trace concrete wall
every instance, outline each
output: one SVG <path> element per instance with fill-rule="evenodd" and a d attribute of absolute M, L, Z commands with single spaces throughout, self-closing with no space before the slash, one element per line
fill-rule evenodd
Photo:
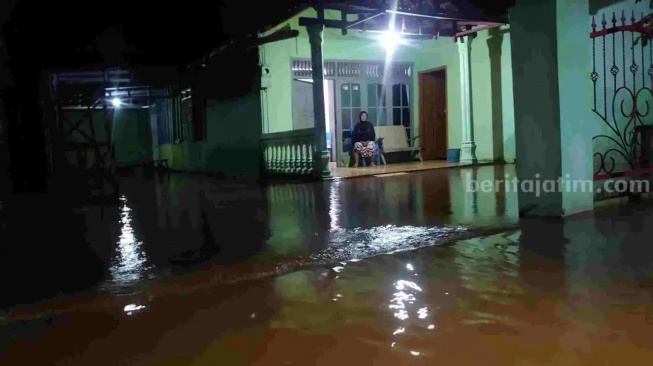
<path fill-rule="evenodd" d="M 207 122 L 207 136 L 205 140 L 194 142 L 192 134 L 192 124 L 188 123 L 183 126 L 183 140 L 179 143 L 167 144 L 159 147 L 160 159 L 168 159 L 170 167 L 175 170 L 220 173 L 228 175 L 242 175 L 255 176 L 259 175 L 260 151 L 259 140 L 261 132 L 261 101 L 259 89 L 260 77 L 258 70 L 258 51 L 216 56 L 212 64 L 207 65 L 207 71 L 194 76 L 191 87 L 199 90 L 198 95 L 203 95 L 207 100 L 206 118 Z"/>
<path fill-rule="evenodd" d="M 574 184 L 573 188 L 548 188 L 542 192 L 525 188 L 520 190 L 518 198 L 521 215 L 561 217 L 593 209 L 592 176 L 592 139 L 597 129 L 590 110 L 591 98 L 591 45 L 584 22 L 589 12 L 588 0 L 549 0 L 537 2 L 521 0 L 510 11 L 515 113 L 516 124 L 517 170 L 519 179 L 523 182 L 544 181 L 556 182 L 561 178 L 575 183 L 589 182 L 589 187 Z"/>
<path fill-rule="evenodd" d="M 171 170 L 217 172 L 229 175 L 258 175 L 259 150 L 258 139 L 260 135 L 260 98 L 255 92 L 250 95 L 228 100 L 207 100 L 207 106 L 208 136 L 204 141 L 193 142 L 192 124 L 184 124 L 184 137 L 180 143 L 163 145 L 159 147 L 160 159 L 168 159 Z"/>
<path fill-rule="evenodd" d="M 487 31 L 480 32 L 478 37 L 472 44 L 472 66 L 473 112 L 476 134 L 477 152 L 479 159 L 502 159 L 514 160 L 515 155 L 514 140 L 514 119 L 509 31 L 507 27 L 499 33 L 490 35 Z M 287 25 L 301 33 L 297 38 L 267 44 L 261 47 L 261 62 L 271 68 L 270 86 L 263 96 L 267 114 L 263 122 L 263 133 L 292 130 L 292 77 L 290 68 L 291 58 L 310 58 L 310 46 L 305 27 L 299 26 L 298 17 L 316 17 L 315 10 L 307 10 L 301 14 L 280 25 L 271 31 Z M 449 37 L 437 40 L 412 41 L 407 45 L 400 46 L 393 55 L 393 61 L 414 63 L 412 94 L 412 115 L 411 126 L 415 135 L 419 132 L 418 119 L 419 114 L 417 73 L 421 71 L 447 66 L 447 88 L 449 125 L 448 132 L 449 148 L 459 148 L 462 141 L 459 62 L 458 47 Z M 381 61 L 386 59 L 385 49 L 376 41 L 374 35 L 352 32 L 344 37 L 338 29 L 326 29 L 323 50 L 323 59 Z M 328 11 L 325 16 L 332 19 L 340 19 L 340 12 Z"/>

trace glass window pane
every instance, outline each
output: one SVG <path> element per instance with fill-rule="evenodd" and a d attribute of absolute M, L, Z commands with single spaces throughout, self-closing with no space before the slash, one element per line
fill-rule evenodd
<path fill-rule="evenodd" d="M 401 108 L 393 108 L 393 125 L 401 125 Z"/>
<path fill-rule="evenodd" d="M 402 123 L 405 127 L 409 127 L 410 125 L 410 108 L 405 107 L 403 108 L 402 109 Z"/>
<path fill-rule="evenodd" d="M 407 85 L 405 84 L 401 84 L 402 96 L 402 106 L 407 107 L 405 106 L 409 106 L 408 89 Z"/>
<path fill-rule="evenodd" d="M 342 143 L 343 141 L 342 148 L 342 152 L 345 153 L 349 152 L 351 148 L 351 142 L 350 138 L 352 133 L 348 130 L 343 130 L 342 133 Z"/>
<path fill-rule="evenodd" d="M 373 108 L 368 110 L 368 120 L 376 126 L 378 125 L 377 113 L 377 109 L 375 108 Z"/>
<path fill-rule="evenodd" d="M 348 84 L 342 84 L 341 89 L 341 106 L 344 107 L 350 107 L 351 105 L 351 96 L 350 85 Z"/>
<path fill-rule="evenodd" d="M 367 106 L 370 110 L 377 106 L 376 84 L 368 84 L 367 87 Z"/>
<path fill-rule="evenodd" d="M 359 108 L 352 108 L 351 119 L 351 129 L 353 129 L 355 125 L 355 124 L 359 122 L 359 116 L 362 110 Z"/>
<path fill-rule="evenodd" d="M 351 129 L 351 110 L 348 108 L 344 108 L 340 111 L 342 111 L 342 129 L 345 130 Z"/>
<path fill-rule="evenodd" d="M 351 106 L 354 107 L 360 107 L 361 105 L 361 95 L 360 84 L 351 84 L 352 90 L 352 102 Z"/>
<path fill-rule="evenodd" d="M 400 106 L 400 91 L 399 84 L 394 84 L 392 87 L 392 106 L 395 107 L 396 107 Z"/>
<path fill-rule="evenodd" d="M 377 118 L 378 118 L 377 121 L 376 120 L 378 126 L 384 126 L 387 124 L 386 117 L 386 113 L 384 108 L 380 108 L 378 109 Z"/>
<path fill-rule="evenodd" d="M 377 84 L 377 88 L 378 88 L 377 92 L 378 98 L 380 101 L 381 102 L 377 105 L 383 106 L 386 106 L 385 92 L 384 92 L 382 84 Z"/>

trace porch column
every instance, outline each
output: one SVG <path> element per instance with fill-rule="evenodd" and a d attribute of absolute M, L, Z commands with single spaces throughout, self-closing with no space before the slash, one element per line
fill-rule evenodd
<path fill-rule="evenodd" d="M 460 37 L 458 44 L 460 69 L 461 93 L 461 101 L 462 111 L 461 115 L 462 121 L 462 138 L 460 162 L 463 164 L 473 164 L 478 162 L 476 155 L 476 145 L 474 139 L 474 133 L 472 117 L 471 106 L 470 62 L 469 58 L 471 42 L 471 37 Z"/>
<path fill-rule="evenodd" d="M 313 164 L 314 174 L 323 179 L 331 178 L 331 173 L 329 163 L 330 158 L 326 143 L 326 120 L 324 100 L 324 78 L 322 48 L 323 41 L 324 25 L 320 24 L 312 24 L 307 26 L 311 51 L 313 90 L 314 116 L 314 127 L 316 138 L 316 150 L 314 154 Z"/>
<path fill-rule="evenodd" d="M 518 197 L 520 216 L 559 217 L 593 209 L 593 176 L 592 139 L 597 133 L 600 121 L 592 115 L 592 82 L 590 76 L 592 71 L 589 0 L 544 0 L 538 1 L 518 0 L 510 12 L 510 18 L 515 120 L 516 166 L 520 186 Z M 564 182 L 568 183 L 551 185 L 546 182 Z M 542 185 L 539 191 L 536 186 L 538 182 Z"/>

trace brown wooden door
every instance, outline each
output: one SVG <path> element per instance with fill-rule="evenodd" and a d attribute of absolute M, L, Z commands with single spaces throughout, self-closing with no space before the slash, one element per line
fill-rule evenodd
<path fill-rule="evenodd" d="M 446 159 L 447 151 L 447 119 L 446 108 L 447 104 L 446 93 L 446 69 L 427 72 L 419 73 L 419 82 L 420 94 L 419 98 L 420 108 L 420 140 L 421 152 L 423 160 L 433 160 Z"/>

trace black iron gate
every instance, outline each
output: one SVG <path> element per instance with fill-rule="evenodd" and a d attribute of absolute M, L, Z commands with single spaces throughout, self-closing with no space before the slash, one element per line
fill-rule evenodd
<path fill-rule="evenodd" d="M 599 25 L 592 19 L 592 31 L 590 35 L 592 42 L 592 68 L 591 79 L 593 83 L 593 111 L 604 123 L 603 132 L 593 138 L 594 152 L 594 171 L 595 179 L 604 179 L 618 173 L 624 173 L 642 168 L 649 163 L 650 147 L 644 144 L 650 140 L 646 133 L 651 130 L 642 126 L 652 125 L 650 110 L 653 106 L 653 45 L 645 39 L 650 31 L 644 26 L 648 19 L 642 15 L 638 21 L 633 12 L 629 20 L 623 11 L 619 18 L 615 12 L 609 21 L 603 16 Z"/>

